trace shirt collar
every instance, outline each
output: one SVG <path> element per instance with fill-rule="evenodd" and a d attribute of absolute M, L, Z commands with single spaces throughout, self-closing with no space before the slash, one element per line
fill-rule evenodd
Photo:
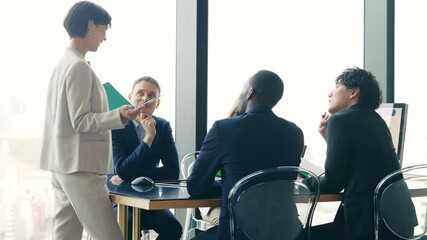
<path fill-rule="evenodd" d="M 133 123 L 135 128 L 136 128 L 141 124 L 135 120 L 132 120 Z"/>
<path fill-rule="evenodd" d="M 258 107 L 253 107 L 248 110 L 247 113 L 273 113 L 272 109 L 268 108 L 270 107 L 262 106 L 256 106 Z"/>
<path fill-rule="evenodd" d="M 69 47 L 66 49 L 76 55 L 83 60 L 86 61 L 84 56 L 78 51 L 75 49 L 71 47 Z"/>

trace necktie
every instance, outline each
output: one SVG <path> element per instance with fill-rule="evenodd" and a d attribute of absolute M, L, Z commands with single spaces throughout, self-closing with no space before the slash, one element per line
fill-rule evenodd
<path fill-rule="evenodd" d="M 145 132 L 141 125 L 139 124 L 137 127 L 137 134 L 138 138 L 140 141 L 140 142 L 144 139 L 145 135 Z"/>

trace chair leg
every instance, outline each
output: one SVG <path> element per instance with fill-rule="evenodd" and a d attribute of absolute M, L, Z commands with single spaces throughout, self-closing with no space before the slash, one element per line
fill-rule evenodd
<path fill-rule="evenodd" d="M 191 222 L 193 211 L 193 209 L 189 208 L 187 208 L 186 213 L 185 220 L 185 224 L 183 230 L 182 240 L 189 240 L 189 233 L 191 229 Z"/>
<path fill-rule="evenodd" d="M 141 240 L 150 240 L 150 230 L 145 229 L 143 230 L 142 231 L 142 235 L 141 233 L 142 237 Z"/>

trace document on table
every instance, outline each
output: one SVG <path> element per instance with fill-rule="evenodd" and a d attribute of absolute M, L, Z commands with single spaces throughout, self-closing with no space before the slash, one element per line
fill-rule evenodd
<path fill-rule="evenodd" d="M 174 187 L 179 188 L 188 186 L 186 184 L 186 180 L 166 180 L 164 181 L 156 181 L 155 184 L 156 186 L 167 187 Z"/>
<path fill-rule="evenodd" d="M 302 158 L 301 160 L 300 167 L 304 168 L 312 172 L 318 176 L 322 175 L 324 172 L 325 171 L 323 167 L 317 165 L 306 159 Z"/>

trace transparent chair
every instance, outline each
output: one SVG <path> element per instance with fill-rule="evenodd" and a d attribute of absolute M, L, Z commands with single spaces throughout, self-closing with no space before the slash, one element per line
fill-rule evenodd
<path fill-rule="evenodd" d="M 385 230 L 389 234 L 393 234 L 403 239 L 427 239 L 426 227 L 427 223 L 427 164 L 423 164 L 406 167 L 391 173 L 382 179 L 377 186 L 374 192 L 374 217 L 375 239 L 384 239 L 383 235 Z"/>
<path fill-rule="evenodd" d="M 196 218 L 196 211 L 198 211 L 198 209 L 192 208 L 188 208 L 186 212 L 186 216 L 185 223 L 183 231 L 183 235 L 182 239 L 184 240 L 188 240 L 190 236 L 190 232 L 194 230 L 206 231 L 208 229 L 214 226 L 211 222 L 205 221 L 201 219 Z M 181 162 L 180 167 L 181 174 L 184 179 L 188 179 L 187 178 L 190 174 L 192 170 L 193 165 L 197 158 L 199 153 L 199 151 L 194 151 L 184 156 Z"/>
<path fill-rule="evenodd" d="M 263 240 L 267 239 L 272 240 L 286 240 L 309 239 L 313 213 L 319 198 L 319 181 L 317 177 L 314 173 L 299 167 L 284 166 L 275 168 L 258 171 L 247 176 L 238 181 L 230 191 L 228 198 L 228 205 L 230 217 L 230 224 L 231 240 L 245 238 L 252 240 Z M 312 177 L 314 187 L 312 189 L 302 182 L 302 178 Z"/>
<path fill-rule="evenodd" d="M 150 240 L 150 230 L 148 229 L 144 229 L 142 230 L 141 231 L 141 235 L 142 235 L 141 239 L 144 240 Z"/>

